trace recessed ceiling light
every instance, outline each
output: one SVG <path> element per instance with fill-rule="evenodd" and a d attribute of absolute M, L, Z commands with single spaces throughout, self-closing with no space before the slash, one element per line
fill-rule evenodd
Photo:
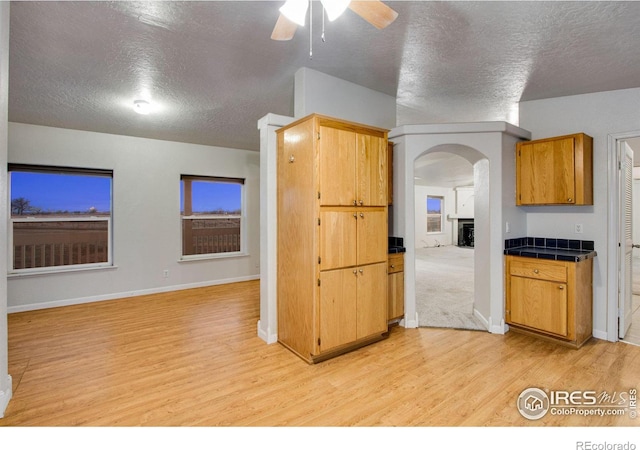
<path fill-rule="evenodd" d="M 135 112 L 139 113 L 140 114 L 145 115 L 149 114 L 150 110 L 150 103 L 145 100 L 134 100 L 134 105 L 133 107 Z"/>

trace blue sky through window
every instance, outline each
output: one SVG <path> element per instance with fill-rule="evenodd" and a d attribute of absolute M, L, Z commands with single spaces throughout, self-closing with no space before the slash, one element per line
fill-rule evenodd
<path fill-rule="evenodd" d="M 204 213 L 216 211 L 235 212 L 241 210 L 242 196 L 242 185 L 238 183 L 228 183 L 220 182 L 198 181 L 194 180 L 192 183 L 192 205 L 193 213 Z M 179 210 L 184 211 L 184 197 L 183 184 L 181 181 L 180 186 L 180 197 L 181 201 Z"/>
<path fill-rule="evenodd" d="M 27 199 L 31 207 L 37 208 L 43 212 L 88 212 L 92 207 L 98 212 L 107 213 L 111 210 L 111 178 L 106 176 L 31 172 L 13 171 L 11 175 L 11 199 L 22 198 Z"/>
<path fill-rule="evenodd" d="M 441 213 L 442 203 L 442 198 L 436 197 L 427 197 L 427 212 L 430 213 L 439 214 Z"/>

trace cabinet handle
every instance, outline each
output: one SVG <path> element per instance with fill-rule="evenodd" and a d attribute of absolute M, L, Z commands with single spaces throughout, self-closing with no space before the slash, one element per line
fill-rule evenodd
<path fill-rule="evenodd" d="M 560 285 L 559 288 L 560 290 L 564 290 L 564 285 Z"/>
<path fill-rule="evenodd" d="M 357 270 L 354 269 L 353 272 L 353 274 L 357 276 Z"/>
<path fill-rule="evenodd" d="M 353 205 L 356 206 L 357 206 L 357 200 L 354 199 L 353 201 Z"/>
<path fill-rule="evenodd" d="M 354 212 L 353 217 L 357 219 L 357 214 L 355 213 Z"/>
<path fill-rule="evenodd" d="M 396 267 L 395 266 L 393 263 L 391 266 L 392 269 Z"/>
<path fill-rule="evenodd" d="M 364 218 L 364 217 L 363 213 L 360 213 L 360 217 L 363 218 Z"/>
<path fill-rule="evenodd" d="M 360 274 L 363 274 L 363 269 L 359 269 Z"/>
<path fill-rule="evenodd" d="M 569 199 L 566 201 L 571 202 L 574 200 L 572 198 L 567 198 Z"/>
<path fill-rule="evenodd" d="M 363 206 L 363 202 L 361 199 L 359 202 L 360 206 Z"/>
<path fill-rule="evenodd" d="M 539 271 L 538 269 L 534 269 L 533 271 L 536 275 L 537 273 L 538 275 Z"/>

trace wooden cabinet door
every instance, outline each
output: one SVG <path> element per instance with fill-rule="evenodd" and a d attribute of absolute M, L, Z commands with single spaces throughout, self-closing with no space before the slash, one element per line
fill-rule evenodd
<path fill-rule="evenodd" d="M 388 235 L 387 230 L 388 218 L 385 209 L 382 208 L 378 209 L 367 209 L 357 210 L 357 264 L 361 265 L 379 262 L 386 261 L 388 257 Z"/>
<path fill-rule="evenodd" d="M 319 155 L 320 206 L 353 206 L 356 199 L 356 143 L 355 132 L 320 126 Z"/>
<path fill-rule="evenodd" d="M 320 264 L 320 270 L 328 270 L 353 266 L 357 265 L 357 222 L 358 216 L 354 207 L 353 210 L 331 210 L 323 209 L 320 214 L 320 244 L 319 248 Z"/>
<path fill-rule="evenodd" d="M 568 336 L 568 307 L 567 284 L 553 281 L 548 281 L 516 276 L 510 276 L 510 301 L 508 307 L 510 313 L 507 318 L 510 322 L 564 337 Z"/>
<path fill-rule="evenodd" d="M 386 263 L 380 263 L 376 264 L 368 265 L 358 267 L 357 302 L 357 338 L 360 339 L 375 334 L 387 331 L 387 278 Z"/>
<path fill-rule="evenodd" d="M 388 320 L 395 319 L 404 316 L 404 272 L 396 272 L 388 275 Z"/>
<path fill-rule="evenodd" d="M 320 294 L 319 323 L 320 351 L 325 352 L 335 347 L 355 341 L 357 337 L 356 329 L 357 311 L 357 293 L 358 273 L 356 268 L 349 268 L 320 272 Z"/>
<path fill-rule="evenodd" d="M 358 206 L 384 206 L 388 204 L 388 195 L 387 191 L 388 177 L 388 149 L 386 139 L 376 136 L 361 134 L 356 135 L 357 196 Z"/>
<path fill-rule="evenodd" d="M 540 142 L 520 143 L 517 157 L 517 187 L 518 191 L 517 204 L 525 205 L 544 204 L 575 204 L 575 163 L 574 148 L 575 140 L 571 137 L 553 140 L 547 140 Z"/>

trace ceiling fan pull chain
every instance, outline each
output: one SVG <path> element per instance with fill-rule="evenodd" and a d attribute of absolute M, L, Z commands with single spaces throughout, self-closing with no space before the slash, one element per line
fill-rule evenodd
<path fill-rule="evenodd" d="M 325 39 L 325 10 L 324 5 L 323 3 L 322 20 L 322 29 L 321 38 L 323 43 L 326 42 Z"/>
<path fill-rule="evenodd" d="M 313 50 L 312 35 L 312 17 L 313 1 L 310 0 L 309 3 L 309 48 L 310 46 L 309 54 L 309 58 L 311 61 L 312 57 Z"/>

